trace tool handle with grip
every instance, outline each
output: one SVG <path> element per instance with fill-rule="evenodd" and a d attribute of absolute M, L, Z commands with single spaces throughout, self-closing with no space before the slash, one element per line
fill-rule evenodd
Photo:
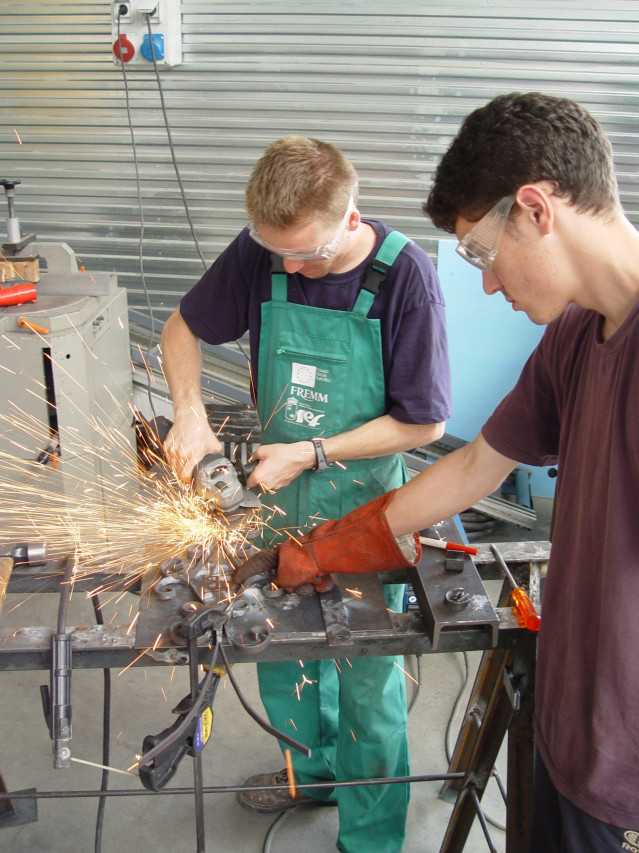
<path fill-rule="evenodd" d="M 515 587 L 512 591 L 515 612 L 520 625 L 531 631 L 538 631 L 540 626 L 540 618 L 533 604 L 524 589 L 520 587 Z"/>

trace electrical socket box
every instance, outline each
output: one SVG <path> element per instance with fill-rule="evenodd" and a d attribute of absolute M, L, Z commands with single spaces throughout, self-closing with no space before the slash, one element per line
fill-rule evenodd
<path fill-rule="evenodd" d="M 159 65 L 174 66 L 182 63 L 181 0 L 112 0 L 112 49 L 114 63 L 118 65 L 122 61 L 128 66 L 153 68 L 153 59 Z"/>

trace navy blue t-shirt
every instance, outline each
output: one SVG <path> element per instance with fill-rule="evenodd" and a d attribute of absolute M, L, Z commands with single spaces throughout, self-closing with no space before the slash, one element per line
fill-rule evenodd
<path fill-rule="evenodd" d="M 422 424 L 442 422 L 452 415 L 444 300 L 435 269 L 427 253 L 411 242 L 401 251 L 372 306 L 368 316 L 380 320 L 387 407 L 387 413 L 400 422 Z M 261 304 L 271 300 L 270 254 L 249 237 L 248 229 L 244 229 L 223 252 L 202 278 L 180 301 L 180 313 L 193 334 L 208 343 L 217 345 L 235 340 L 249 331 L 253 378 L 257 383 Z M 390 229 L 377 220 L 363 220 L 375 230 L 377 237 L 375 247 L 368 258 L 348 272 L 327 275 L 320 279 L 309 279 L 298 273 L 288 276 L 288 302 L 335 310 L 350 311 L 366 278 L 367 269 Z"/>

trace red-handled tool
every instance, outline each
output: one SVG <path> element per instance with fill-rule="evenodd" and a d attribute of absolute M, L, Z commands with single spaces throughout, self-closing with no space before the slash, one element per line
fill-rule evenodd
<path fill-rule="evenodd" d="M 421 544 L 437 548 L 444 550 L 460 552 L 471 555 L 478 555 L 478 549 L 474 547 L 446 541 L 439 539 L 435 539 L 423 536 L 419 536 Z"/>
<path fill-rule="evenodd" d="M 33 282 L 27 282 L 7 287 L 0 287 L 0 307 L 20 305 L 26 303 L 37 301 L 37 295 L 35 286 Z"/>
<path fill-rule="evenodd" d="M 540 618 L 533 604 L 525 590 L 517 584 L 504 559 L 495 545 L 491 543 L 491 548 L 497 560 L 507 577 L 512 587 L 512 597 L 517 618 L 520 625 L 531 631 L 538 631 L 540 626 Z"/>

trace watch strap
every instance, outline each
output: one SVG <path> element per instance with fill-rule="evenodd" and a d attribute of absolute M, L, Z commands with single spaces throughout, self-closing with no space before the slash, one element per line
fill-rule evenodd
<path fill-rule="evenodd" d="M 317 438 L 312 438 L 311 440 L 315 448 L 316 460 L 316 465 L 314 470 L 319 471 L 328 470 L 333 464 L 328 462 L 323 447 L 323 439 Z"/>

